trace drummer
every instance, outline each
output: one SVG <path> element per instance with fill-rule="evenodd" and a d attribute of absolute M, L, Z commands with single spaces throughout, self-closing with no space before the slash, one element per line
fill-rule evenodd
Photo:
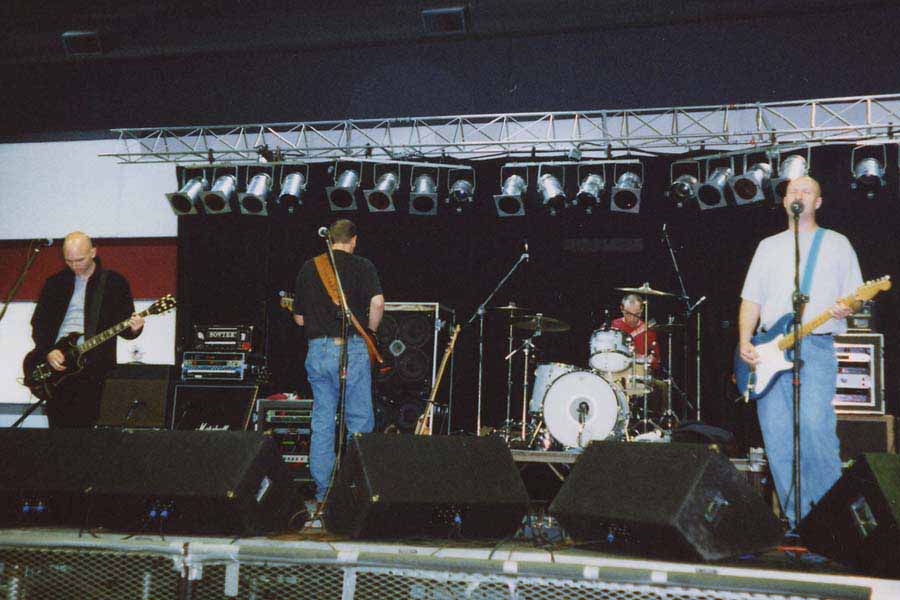
<path fill-rule="evenodd" d="M 635 354 L 639 357 L 643 357 L 647 355 L 645 343 L 651 350 L 651 369 L 655 371 L 659 365 L 659 350 L 656 338 L 656 332 L 652 330 L 648 331 L 645 338 L 642 318 L 644 306 L 642 298 L 638 294 L 628 293 L 621 301 L 620 308 L 623 316 L 612 321 L 610 326 L 633 336 Z"/>

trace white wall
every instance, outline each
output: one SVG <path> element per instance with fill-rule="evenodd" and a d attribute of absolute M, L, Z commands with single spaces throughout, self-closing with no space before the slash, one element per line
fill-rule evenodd
<path fill-rule="evenodd" d="M 115 158 L 97 156 L 101 153 L 121 151 L 122 147 L 117 140 L 0 144 L 0 239 L 60 238 L 72 230 L 82 230 L 94 237 L 176 237 L 177 221 L 163 194 L 177 189 L 176 169 L 170 164 L 119 164 Z"/>
<path fill-rule="evenodd" d="M 31 403 L 30 390 L 21 384 L 22 374 L 22 361 L 26 353 L 32 349 L 30 320 L 36 304 L 31 302 L 18 302 L 12 303 L 3 321 L 0 321 L 0 403 Z M 175 360 L 175 310 L 161 315 L 147 316 L 143 334 L 134 340 L 116 339 L 117 349 L 119 363 L 137 362 L 173 365 Z M 151 300 L 135 301 L 136 310 L 142 310 L 153 304 Z"/>

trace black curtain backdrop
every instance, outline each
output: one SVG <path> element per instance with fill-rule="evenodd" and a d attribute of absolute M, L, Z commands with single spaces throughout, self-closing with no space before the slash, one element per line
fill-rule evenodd
<path fill-rule="evenodd" d="M 500 162 L 479 165 L 476 210 L 457 216 L 442 209 L 437 217 L 410 216 L 407 212 L 408 175 L 402 173 L 397 213 L 370 214 L 360 194 L 358 213 L 330 213 L 324 193 L 328 173 L 312 170 L 304 205 L 292 214 L 277 211 L 265 218 L 237 215 L 179 217 L 179 350 L 183 350 L 193 323 L 251 323 L 258 328 L 273 378 L 273 389 L 310 394 L 304 373 L 305 341 L 287 311 L 278 307 L 279 291 L 293 292 L 294 278 L 303 261 L 324 250 L 316 229 L 342 215 L 355 220 L 359 227 L 358 253 L 371 259 L 378 268 L 388 301 L 438 301 L 456 310 L 457 320 L 465 322 L 519 257 L 526 238 L 532 255 L 491 303 L 499 306 L 511 301 L 571 324 L 569 333 L 547 334 L 539 341 L 540 362 L 559 362 L 587 367 L 589 337 L 609 309 L 615 316 L 622 293 L 613 288 L 650 283 L 654 288 L 677 293 L 680 287 L 660 230 L 665 222 L 690 297 L 707 297 L 700 310 L 702 337 L 702 420 L 741 433 L 755 420 L 752 408 L 734 402 L 730 379 L 740 289 L 757 241 L 786 227 L 784 211 L 769 204 L 701 211 L 694 204 L 679 210 L 666 196 L 670 159 L 644 160 L 645 178 L 639 215 L 609 212 L 607 193 L 603 205 L 590 216 L 573 209 L 556 219 L 537 209 L 532 170 L 528 214 L 525 218 L 497 218 L 492 197 L 500 188 Z M 865 280 L 891 273 L 896 281 L 897 247 L 896 172 L 891 168 L 888 187 L 872 200 L 850 190 L 850 147 L 814 148 L 811 171 L 822 183 L 824 202 L 818 218 L 821 224 L 846 234 L 856 248 Z M 486 319 L 484 423 L 499 425 L 506 413 L 506 313 L 488 311 Z M 478 328 L 474 326 L 462 330 L 455 352 L 454 428 L 474 431 Z M 888 412 L 897 411 L 898 335 L 896 289 L 877 297 L 878 329 L 885 334 Z M 688 326 L 688 373 L 684 372 L 683 332 L 674 337 L 674 375 L 694 402 L 694 320 Z M 679 301 L 652 298 L 651 317 L 664 322 L 670 314 L 683 323 Z M 626 239 L 640 246 L 634 253 L 604 249 L 611 239 Z M 516 362 L 513 414 L 521 411 L 521 365 Z M 566 177 L 568 196 L 575 195 L 576 178 Z M 371 180 L 364 176 L 362 187 L 371 187 Z M 896 149 L 888 161 L 897 165 Z"/>

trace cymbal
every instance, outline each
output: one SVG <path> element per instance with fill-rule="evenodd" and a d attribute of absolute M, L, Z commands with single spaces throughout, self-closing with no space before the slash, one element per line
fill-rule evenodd
<path fill-rule="evenodd" d="M 676 298 L 676 294 L 666 292 L 652 289 L 646 281 L 641 287 L 619 287 L 613 289 L 643 295 L 670 296 Z"/>
<path fill-rule="evenodd" d="M 488 307 L 488 310 L 495 310 L 513 312 L 534 312 L 533 309 L 528 308 L 515 305 L 516 304 L 509 304 L 504 306 L 496 306 Z"/>
<path fill-rule="evenodd" d="M 566 323 L 558 319 L 543 316 L 540 312 L 533 315 L 529 315 L 527 319 L 522 321 L 518 321 L 512 324 L 516 328 L 533 331 L 552 332 L 564 332 L 569 330 L 570 326 Z"/>
<path fill-rule="evenodd" d="M 675 329 L 679 329 L 684 328 L 684 324 L 680 323 L 662 323 L 653 325 L 648 329 L 655 331 L 667 331 Z"/>

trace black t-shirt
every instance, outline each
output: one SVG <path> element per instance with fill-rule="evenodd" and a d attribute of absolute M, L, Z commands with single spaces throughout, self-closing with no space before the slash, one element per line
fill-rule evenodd
<path fill-rule="evenodd" d="M 319 276 L 313 258 L 304 263 L 296 278 L 293 312 L 304 317 L 305 333 L 308 339 L 325 336 L 339 337 L 341 333 L 341 312 L 339 307 L 332 302 Z M 334 251 L 338 271 L 351 310 L 364 328 L 368 325 L 367 317 L 371 298 L 382 293 L 381 285 L 375 267 L 368 259 L 339 250 Z"/>

